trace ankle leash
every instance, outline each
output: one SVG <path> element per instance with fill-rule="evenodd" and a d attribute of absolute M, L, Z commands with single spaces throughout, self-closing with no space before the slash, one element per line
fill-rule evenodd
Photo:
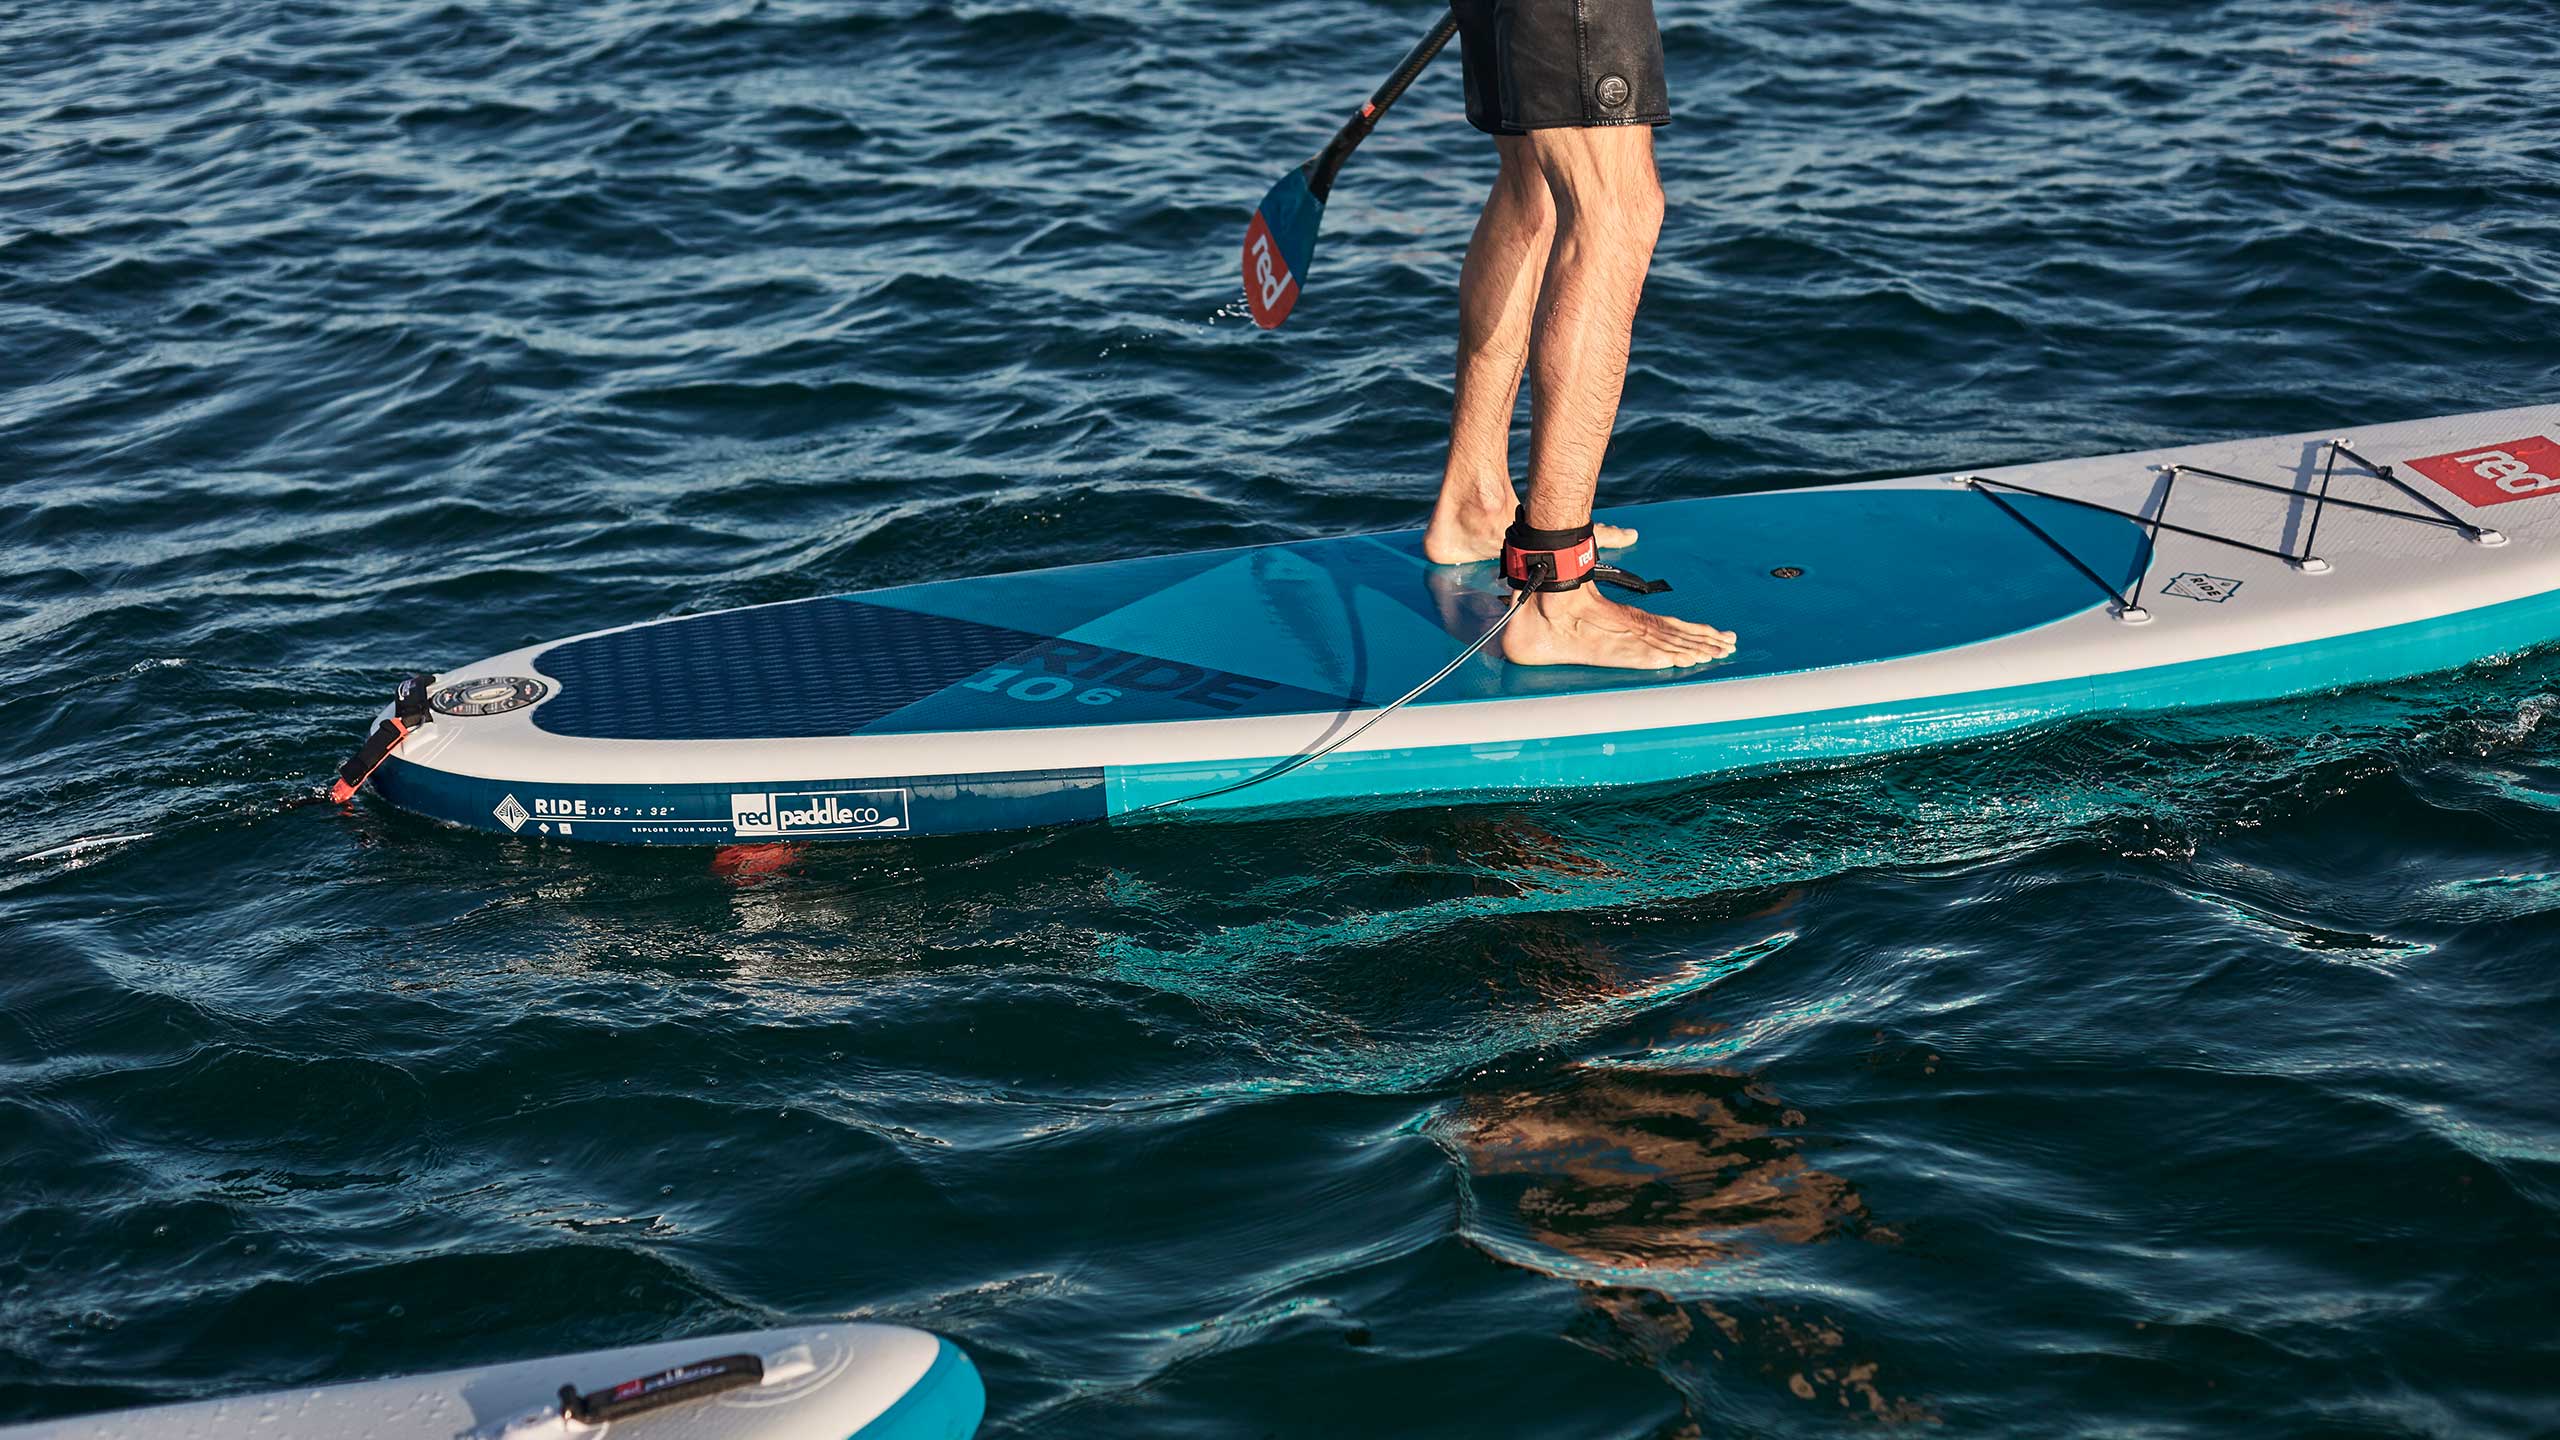
<path fill-rule="evenodd" d="M 1540 530 L 1529 527 L 1523 505 L 1506 533 L 1501 556 L 1501 573 L 1516 592 L 1560 592 L 1578 588 L 1595 581 L 1647 595 L 1670 592 L 1668 582 L 1647 579 L 1616 566 L 1599 563 L 1592 522 L 1567 530 Z"/>

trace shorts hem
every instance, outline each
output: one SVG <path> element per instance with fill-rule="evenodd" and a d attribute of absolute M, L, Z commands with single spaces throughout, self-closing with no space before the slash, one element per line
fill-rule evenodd
<path fill-rule="evenodd" d="M 1544 120 L 1489 125 L 1472 114 L 1466 116 L 1470 125 L 1483 133 L 1499 136 L 1515 136 L 1546 129 L 1582 129 L 1617 128 L 1642 125 L 1658 128 L 1668 125 L 1672 117 L 1667 113 L 1606 119 L 1587 119 L 1583 118 Z"/>

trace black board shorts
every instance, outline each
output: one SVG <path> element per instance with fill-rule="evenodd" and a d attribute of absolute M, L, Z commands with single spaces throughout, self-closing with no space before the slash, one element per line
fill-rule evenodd
<path fill-rule="evenodd" d="M 1517 135 L 1536 129 L 1668 123 L 1669 115 L 1662 43 L 1651 0 L 1451 0 L 1462 46 L 1468 120 L 1478 129 L 1496 135 Z"/>

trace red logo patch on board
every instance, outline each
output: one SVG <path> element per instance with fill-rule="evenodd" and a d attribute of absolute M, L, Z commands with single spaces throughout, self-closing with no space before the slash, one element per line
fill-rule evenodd
<path fill-rule="evenodd" d="M 2473 507 L 2506 503 L 2542 494 L 2560 492 L 2560 441 L 2538 435 L 2507 442 L 2412 460 L 2407 465 Z"/>

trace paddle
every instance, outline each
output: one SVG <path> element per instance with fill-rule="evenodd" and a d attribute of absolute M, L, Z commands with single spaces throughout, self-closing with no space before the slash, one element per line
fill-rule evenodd
<path fill-rule="evenodd" d="M 1282 178 L 1263 198 L 1248 228 L 1241 264 L 1250 313 L 1262 328 L 1277 328 L 1290 314 L 1305 283 L 1324 204 L 1343 163 L 1452 36 L 1456 27 L 1454 13 L 1444 13 L 1432 30 L 1409 53 L 1373 95 L 1317 155 Z"/>

